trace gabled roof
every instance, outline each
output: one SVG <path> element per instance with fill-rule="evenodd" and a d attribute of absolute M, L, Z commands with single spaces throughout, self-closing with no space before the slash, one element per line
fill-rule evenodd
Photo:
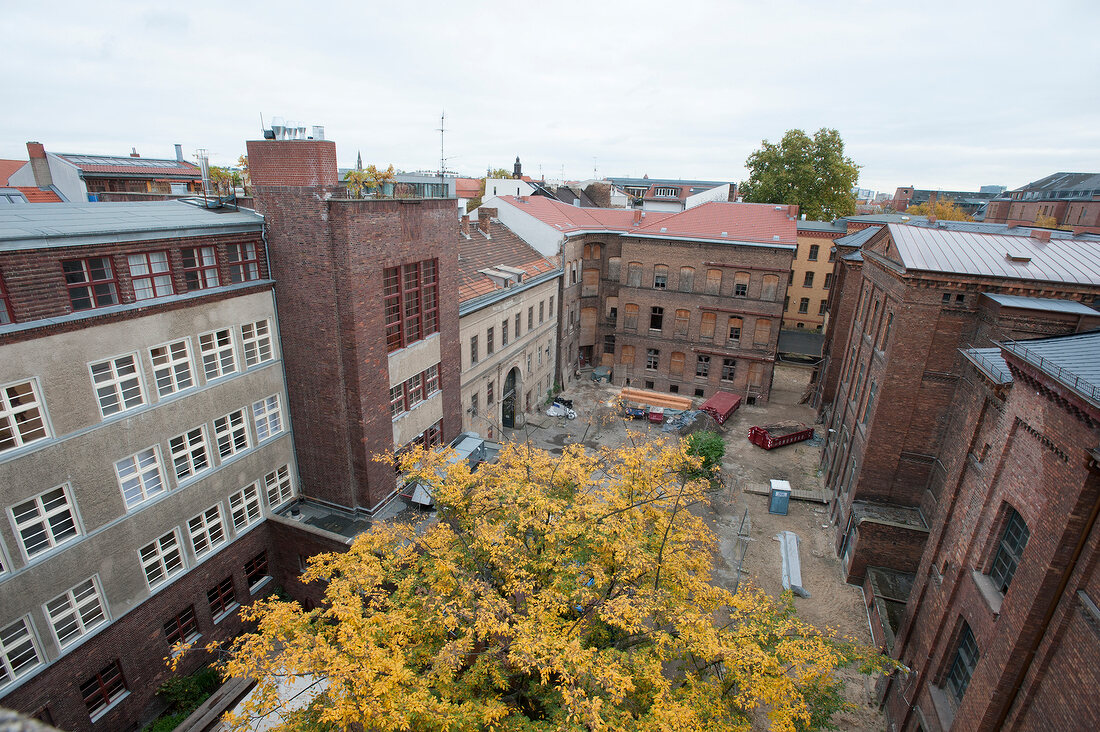
<path fill-rule="evenodd" d="M 28 163 L 27 161 L 19 160 L 0 159 L 0 186 L 7 186 L 9 177 Z"/>
<path fill-rule="evenodd" d="M 695 207 L 672 215 L 662 220 L 649 222 L 634 230 L 632 235 L 662 238 L 682 238 L 770 245 L 796 246 L 796 224 L 793 214 L 793 209 L 785 205 L 714 202 L 708 202 Z"/>
<path fill-rule="evenodd" d="M 195 165 L 188 162 L 174 159 L 163 159 L 136 157 L 55 153 L 58 157 L 76 167 L 83 173 L 107 175 L 125 175 L 139 177 L 182 177 L 196 179 L 201 179 L 201 170 Z"/>
<path fill-rule="evenodd" d="M 556 199 L 543 196 L 531 196 L 518 198 L 514 196 L 499 196 L 500 200 L 507 203 L 565 234 L 585 232 L 624 232 L 638 229 L 633 224 L 634 211 L 626 209 L 584 208 L 567 205 Z M 673 213 L 657 212 L 643 212 L 642 224 L 660 221 L 669 217 Z"/>
<path fill-rule="evenodd" d="M 1055 239 L 1045 242 L 1030 237 L 935 229 L 889 223 L 886 228 L 892 245 L 886 255 L 907 269 L 968 275 L 1077 284 L 1100 285 L 1100 250 L 1095 241 L 1076 239 Z M 872 250 L 879 251 L 878 244 L 872 243 Z"/>
<path fill-rule="evenodd" d="M 1052 312 L 1058 312 L 1090 316 L 1100 317 L 1100 312 L 1077 301 L 1061 299 L 1029 297 L 996 293 L 981 293 L 987 298 L 1004 307 Z"/>
<path fill-rule="evenodd" d="M 1051 191 L 1073 189 L 1100 189 L 1100 173 L 1081 173 L 1057 172 L 1018 188 L 1014 191 Z"/>
<path fill-rule="evenodd" d="M 844 237 L 840 237 L 834 240 L 834 245 L 848 247 L 860 247 L 882 228 L 878 226 L 872 226 L 857 231 Z"/>
<path fill-rule="evenodd" d="M 458 198 L 475 198 L 480 195 L 482 179 L 457 177 L 455 180 L 456 194 Z"/>
<path fill-rule="evenodd" d="M 524 271 L 524 280 L 560 270 L 552 261 L 542 255 L 500 222 L 492 221 L 490 225 L 490 238 L 486 238 L 482 232 L 475 227 L 471 228 L 470 240 L 458 233 L 459 259 L 459 275 L 458 286 L 460 303 L 491 293 L 504 291 L 490 276 L 481 271 L 502 266 Z"/>
<path fill-rule="evenodd" d="M 64 200 L 55 190 L 43 189 L 32 186 L 28 187 L 22 186 L 4 186 L 0 188 L 0 196 L 17 192 L 22 195 L 27 203 L 60 203 Z"/>

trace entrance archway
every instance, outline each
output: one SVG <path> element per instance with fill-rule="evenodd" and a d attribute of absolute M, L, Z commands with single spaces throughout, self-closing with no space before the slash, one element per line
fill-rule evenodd
<path fill-rule="evenodd" d="M 514 428 L 516 424 L 515 414 L 516 410 L 517 383 L 519 375 L 519 369 L 514 367 L 508 373 L 504 382 L 501 408 L 502 408 L 501 418 L 503 427 L 510 428 Z"/>

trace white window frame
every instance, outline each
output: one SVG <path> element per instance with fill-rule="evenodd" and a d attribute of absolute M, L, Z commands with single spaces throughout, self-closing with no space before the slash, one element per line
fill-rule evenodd
<path fill-rule="evenodd" d="M 175 528 L 138 550 L 139 557 L 145 576 L 147 584 L 151 590 L 169 581 L 176 576 L 186 571 L 186 563 L 178 531 Z M 150 575 L 150 568 L 156 569 L 161 575 L 155 582 Z M 169 559 L 174 555 L 175 567 L 170 567 Z M 151 553 L 146 554 L 147 550 Z"/>
<path fill-rule="evenodd" d="M 103 361 L 89 363 L 88 366 L 101 415 L 105 418 L 133 409 L 146 403 L 145 391 L 141 376 L 142 367 L 140 357 L 136 352 L 113 357 Z M 116 408 L 112 411 L 107 411 L 104 401 L 105 396 L 114 399 Z M 120 362 L 128 361 L 132 372 L 120 375 Z M 98 377 L 96 371 L 97 367 L 107 367 Z M 134 392 L 136 388 L 136 402 Z"/>
<path fill-rule="evenodd" d="M 29 615 L 17 619 L 0 629 L 0 689 L 4 688 L 27 675 L 42 665 L 44 659 Z M 33 663 L 23 664 L 17 672 L 13 665 L 11 655 L 18 648 L 25 648 L 28 643 L 35 659 Z M 21 632 L 15 626 L 22 626 Z"/>
<path fill-rule="evenodd" d="M 187 248 L 196 254 L 194 267 L 183 267 L 182 272 L 184 280 L 185 291 L 195 291 L 214 288 L 220 286 L 220 278 L 218 270 L 215 247 L 191 247 Z M 194 275 L 198 286 L 194 288 L 187 288 L 187 275 Z"/>
<path fill-rule="evenodd" d="M 50 625 L 59 648 L 65 648 L 109 621 L 107 604 L 97 577 L 93 576 L 66 591 L 43 605 L 43 612 Z M 71 624 L 72 628 L 63 639 L 59 628 L 60 624 Z"/>
<path fill-rule="evenodd" d="M 177 484 L 181 484 L 212 468 L 212 458 L 206 432 L 206 425 L 201 425 L 170 439 L 169 444 L 171 461 Z"/>
<path fill-rule="evenodd" d="M 248 421 L 245 415 L 246 407 L 229 413 L 214 420 L 214 434 L 216 449 L 220 460 L 222 461 L 238 453 L 246 451 L 251 447 L 251 438 L 248 428 Z"/>
<path fill-rule="evenodd" d="M 279 434 L 283 431 L 283 421 L 281 415 L 281 405 L 277 394 L 253 403 L 252 410 L 258 444 Z"/>
<path fill-rule="evenodd" d="M 185 338 L 178 340 L 158 345 L 149 349 L 149 356 L 153 367 L 157 393 L 159 397 L 163 397 L 193 388 L 197 385 L 189 340 Z M 158 365 L 157 358 L 154 352 L 159 349 L 164 349 L 168 359 L 163 361 Z M 186 373 L 186 385 L 181 377 L 181 367 L 185 367 Z M 176 347 L 182 346 L 183 352 L 182 357 Z M 162 385 L 162 378 L 166 379 Z"/>
<path fill-rule="evenodd" d="M 230 514 L 234 529 L 239 534 L 249 527 L 262 519 L 262 508 L 259 490 L 257 484 L 253 483 L 230 495 L 229 500 Z"/>
<path fill-rule="evenodd" d="M 8 510 L 15 535 L 18 537 L 24 559 L 29 562 L 33 558 L 79 538 L 83 533 L 76 511 L 75 502 L 72 497 L 68 484 L 62 484 L 12 505 Z M 45 536 L 46 544 L 32 553 L 27 546 L 27 539 L 24 532 L 35 527 Z M 33 515 L 27 514 L 20 520 L 15 509 L 33 502 L 35 511 Z M 60 491 L 60 503 L 48 506 L 45 501 L 45 497 L 49 496 Z M 71 526 L 72 533 L 67 535 L 66 522 Z M 50 498 L 51 502 L 57 499 Z"/>
<path fill-rule="evenodd" d="M 270 319 L 242 324 L 242 341 L 245 364 L 246 368 L 274 359 L 274 343 L 271 332 Z"/>
<path fill-rule="evenodd" d="M 43 400 L 36 379 L 30 379 L 23 381 L 11 382 L 0 387 L 0 453 L 27 445 L 52 436 Z M 10 390 L 24 386 L 29 387 L 29 393 L 33 401 L 13 405 Z M 26 415 L 35 410 L 40 427 L 34 427 L 29 431 L 20 430 L 21 425 L 34 424 L 34 417 L 20 419 L 19 415 Z M 39 429 L 41 430 L 41 435 L 27 439 L 26 434 L 32 434 Z M 12 444 L 4 446 L 9 440 Z"/>
<path fill-rule="evenodd" d="M 265 491 L 269 507 L 273 511 L 295 498 L 295 490 L 288 463 L 265 475 L 264 481 Z M 273 501 L 273 496 L 277 499 Z"/>
<path fill-rule="evenodd" d="M 198 338 L 200 356 L 202 363 L 205 380 L 208 382 L 227 375 L 238 372 L 233 333 L 232 328 L 224 328 L 200 334 Z"/>
<path fill-rule="evenodd" d="M 195 558 L 199 559 L 213 553 L 227 542 L 228 538 L 220 502 L 188 520 L 187 528 Z"/>
<path fill-rule="evenodd" d="M 172 280 L 170 264 L 167 251 L 152 251 L 127 255 L 127 263 L 135 295 L 135 299 L 139 301 L 168 296 L 174 294 L 174 286 Z"/>
<path fill-rule="evenodd" d="M 114 466 L 126 508 L 130 510 L 167 491 L 168 488 L 162 467 L 159 446 L 154 445 L 115 462 Z M 139 498 L 132 499 L 126 495 L 128 491 L 137 487 Z"/>

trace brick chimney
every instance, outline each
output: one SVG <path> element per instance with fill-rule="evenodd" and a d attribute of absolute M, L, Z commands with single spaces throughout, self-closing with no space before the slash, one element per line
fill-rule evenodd
<path fill-rule="evenodd" d="M 30 163 L 36 186 L 40 188 L 44 188 L 53 184 L 52 177 L 47 156 L 42 143 L 35 141 L 29 141 L 26 143 Z"/>
<path fill-rule="evenodd" d="M 332 186 L 338 183 L 336 144 L 331 140 L 251 140 L 246 143 L 251 180 L 254 186 L 286 186 L 305 187 Z"/>
<path fill-rule="evenodd" d="M 1050 241 L 1051 235 L 1051 231 L 1042 229 L 1033 229 L 1030 237 L 1045 243 Z"/>
<path fill-rule="evenodd" d="M 468 238 L 470 235 L 470 218 L 468 214 L 461 216 L 460 225 L 460 230 L 462 234 Z"/>
<path fill-rule="evenodd" d="M 483 206 L 478 209 L 479 218 L 478 223 L 480 231 L 486 234 L 490 234 L 490 225 L 491 219 L 497 217 L 498 213 L 498 209 L 485 207 Z"/>
<path fill-rule="evenodd" d="M 130 157 L 135 158 L 139 158 L 140 154 L 136 152 L 136 147 L 132 147 L 132 151 L 130 155 Z"/>
<path fill-rule="evenodd" d="M 642 213 L 641 209 L 633 209 L 633 219 L 632 224 L 635 226 L 640 226 L 642 219 Z"/>

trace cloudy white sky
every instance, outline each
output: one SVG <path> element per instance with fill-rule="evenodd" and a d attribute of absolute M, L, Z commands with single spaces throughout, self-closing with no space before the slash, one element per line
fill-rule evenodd
<path fill-rule="evenodd" d="M 0 158 L 26 159 L 25 141 L 38 140 L 52 151 L 172 156 L 174 143 L 209 150 L 213 163 L 230 164 L 260 132 L 260 114 L 324 125 L 343 166 L 362 159 L 407 170 L 439 168 L 439 112 L 446 110 L 446 167 L 471 176 L 522 158 L 525 173 L 549 178 L 627 175 L 742 180 L 745 160 L 764 138 L 776 142 L 788 128 L 838 128 L 853 159 L 862 166 L 860 186 L 889 192 L 900 185 L 973 191 L 985 183 L 1016 187 L 1056 171 L 1100 171 L 1100 4 L 1094 0 L 1033 2 L 721 2 L 680 0 L 616 2 L 353 2 L 120 3 L 82 2 L 1 3 L 0 45 L 4 50 Z"/>

